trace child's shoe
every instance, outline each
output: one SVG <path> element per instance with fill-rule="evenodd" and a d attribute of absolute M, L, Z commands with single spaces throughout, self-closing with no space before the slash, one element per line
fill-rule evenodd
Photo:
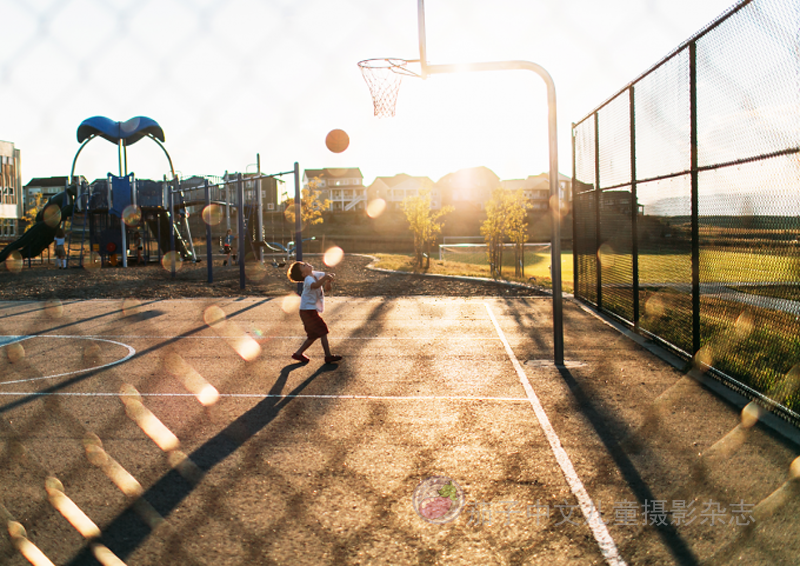
<path fill-rule="evenodd" d="M 331 355 L 325 357 L 325 363 L 328 364 L 334 363 L 343 360 L 342 356 L 338 355 Z"/>
<path fill-rule="evenodd" d="M 311 358 L 309 358 L 303 354 L 293 353 L 291 357 L 293 359 L 305 364 L 309 362 Z"/>

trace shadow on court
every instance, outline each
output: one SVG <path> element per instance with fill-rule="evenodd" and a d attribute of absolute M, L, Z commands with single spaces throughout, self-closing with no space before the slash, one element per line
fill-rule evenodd
<path fill-rule="evenodd" d="M 551 301 L 539 298 L 335 298 L 325 313 L 333 349 L 346 357 L 338 366 L 320 364 L 321 346 L 312 346 L 310 365 L 286 364 L 303 337 L 296 313 L 284 310 L 280 300 L 154 301 L 123 309 L 113 301 L 69 303 L 56 319 L 29 304 L 0 304 L 9 317 L 6 334 L 33 336 L 22 359 L 0 361 L 5 374 L 40 379 L 56 354 L 62 364 L 87 368 L 76 374 L 0 387 L 0 501 L 3 518 L 26 528 L 0 543 L 2 562 L 14 566 L 26 563 L 21 550 L 28 541 L 54 562 L 73 566 L 99 563 L 104 548 L 128 564 L 555 564 L 613 563 L 610 544 L 628 564 L 789 564 L 797 554 L 794 469 L 799 447 L 758 424 L 744 428 L 739 406 L 722 398 L 576 304 L 564 304 L 566 368 L 552 365 Z M 610 543 L 597 537 L 536 414 L 516 368 L 523 372 L 608 533 Z M 461 491 L 456 516 L 440 525 L 424 517 L 413 495 L 429 478 L 450 477 Z M 93 336 L 136 349 L 129 361 L 95 369 L 85 360 Z M 89 534 L 61 503 L 65 495 L 99 528 L 99 536 Z M 72 350 L 48 345 L 47 334 L 80 338 Z M 113 361 L 122 347 L 103 346 L 94 356 Z M 224 323 L 208 323 L 210 308 L 225 313 Z"/>

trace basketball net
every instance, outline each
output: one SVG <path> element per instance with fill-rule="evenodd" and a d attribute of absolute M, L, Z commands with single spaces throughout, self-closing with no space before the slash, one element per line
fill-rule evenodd
<path fill-rule="evenodd" d="M 360 61 L 358 65 L 373 97 L 374 113 L 375 117 L 394 117 L 397 98 L 403 75 L 412 76 L 419 76 L 404 67 L 409 62 L 403 59 L 384 58 Z"/>

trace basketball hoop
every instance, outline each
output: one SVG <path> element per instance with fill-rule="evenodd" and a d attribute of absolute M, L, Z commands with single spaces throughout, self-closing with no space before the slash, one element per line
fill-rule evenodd
<path fill-rule="evenodd" d="M 397 98 L 400 84 L 404 75 L 418 77 L 420 76 L 406 68 L 408 61 L 403 59 L 389 58 L 361 60 L 358 64 L 373 98 L 374 112 L 375 117 L 394 117 Z"/>

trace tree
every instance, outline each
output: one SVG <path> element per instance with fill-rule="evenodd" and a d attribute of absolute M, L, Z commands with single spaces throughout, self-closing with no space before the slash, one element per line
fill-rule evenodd
<path fill-rule="evenodd" d="M 300 198 L 301 210 L 301 222 L 303 226 L 319 224 L 324 221 L 322 211 L 329 209 L 331 204 L 329 200 L 321 198 L 322 192 L 318 188 L 321 181 L 318 176 L 310 180 L 307 189 L 302 189 Z M 290 198 L 285 201 L 285 209 L 284 213 L 285 217 L 291 224 L 295 224 L 295 203 L 294 198 Z"/>
<path fill-rule="evenodd" d="M 41 193 L 35 193 L 34 198 L 32 203 L 30 203 L 21 219 L 27 223 L 26 226 L 32 226 L 35 222 L 36 216 L 45 203 L 44 195 Z"/>
<path fill-rule="evenodd" d="M 486 211 L 487 217 L 481 226 L 480 231 L 485 239 L 491 276 L 497 278 L 502 276 L 503 245 L 507 237 L 515 244 L 515 276 L 524 276 L 524 244 L 527 239 L 527 212 L 531 205 L 527 201 L 522 190 L 511 192 L 502 188 L 497 188 L 492 191 L 491 199 L 486 203 Z"/>
<path fill-rule="evenodd" d="M 507 236 L 514 245 L 515 255 L 515 277 L 524 277 L 524 245 L 528 238 L 527 227 L 527 219 L 528 211 L 532 206 L 525 197 L 521 189 L 510 195 L 507 201 L 508 208 L 506 217 L 507 225 Z"/>
<path fill-rule="evenodd" d="M 430 268 L 430 260 L 431 250 L 436 241 L 437 235 L 442 231 L 442 224 L 439 219 L 453 210 L 452 206 L 446 206 L 437 211 L 431 211 L 431 189 L 422 189 L 417 196 L 410 196 L 405 198 L 401 204 L 414 239 L 414 251 L 415 255 L 414 264 L 414 269 L 423 268 L 423 258 L 425 258 L 425 268 Z"/>

